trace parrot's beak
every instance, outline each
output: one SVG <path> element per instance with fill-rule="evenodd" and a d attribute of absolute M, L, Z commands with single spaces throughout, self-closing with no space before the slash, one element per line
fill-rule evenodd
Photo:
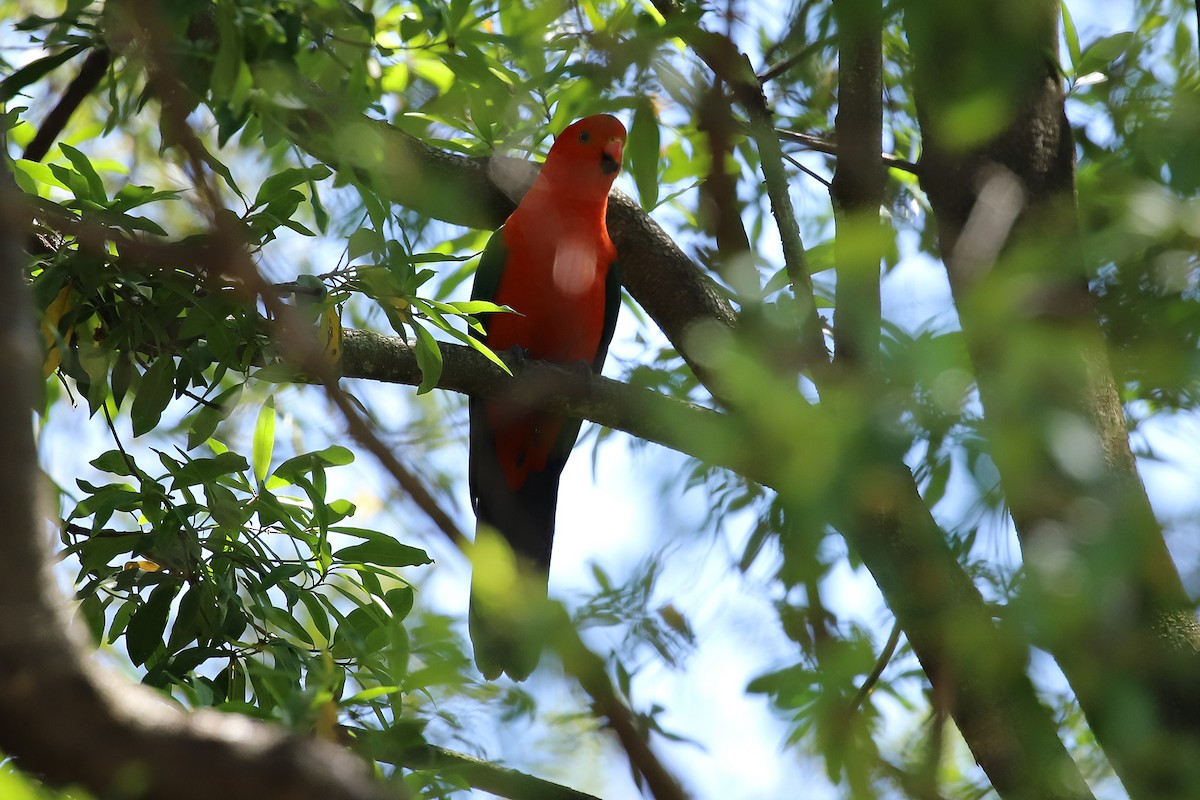
<path fill-rule="evenodd" d="M 616 174 L 620 169 L 622 161 L 624 142 L 616 138 L 612 138 L 604 146 L 601 158 L 601 169 L 606 174 Z"/>

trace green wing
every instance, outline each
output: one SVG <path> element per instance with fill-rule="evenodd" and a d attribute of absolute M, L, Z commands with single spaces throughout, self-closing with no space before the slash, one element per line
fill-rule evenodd
<path fill-rule="evenodd" d="M 494 301 L 498 290 L 507 257 L 507 249 L 503 235 L 504 227 L 500 226 L 490 238 L 481 257 L 475 276 L 470 299 L 475 300 Z"/>
<path fill-rule="evenodd" d="M 592 365 L 595 372 L 599 374 L 605 360 L 609 346 L 613 337 L 622 300 L 619 261 L 614 260 L 609 269 L 605 289 L 606 293 L 604 325 L 596 357 Z"/>

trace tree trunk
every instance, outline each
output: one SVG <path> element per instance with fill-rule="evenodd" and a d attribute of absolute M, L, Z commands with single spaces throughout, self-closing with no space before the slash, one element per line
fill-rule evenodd
<path fill-rule="evenodd" d="M 1200 668 L 1196 619 L 1139 477 L 1082 256 L 1074 195 L 1074 147 L 1057 66 L 1044 57 L 1057 43 L 1057 5 L 1046 0 L 1025 0 L 1009 4 L 974 3 L 957 12 L 937 3 L 910 3 L 905 18 L 916 70 L 915 86 L 922 135 L 921 182 L 937 217 L 941 248 L 985 409 L 985 429 L 1021 543 L 1026 569 L 1019 617 L 1062 666 L 1097 737 L 1132 797 L 1183 797 L 1200 795 L 1200 701 L 1194 687 Z M 976 76 L 963 64 L 1006 65 Z M 967 117 L 967 102 L 984 111 Z"/>

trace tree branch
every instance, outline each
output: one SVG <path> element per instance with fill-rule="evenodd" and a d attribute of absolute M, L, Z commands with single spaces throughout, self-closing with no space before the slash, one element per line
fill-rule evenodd
<path fill-rule="evenodd" d="M 711 410 L 644 389 L 549 362 L 505 359 L 513 371 L 512 377 L 476 351 L 465 346 L 439 343 L 443 364 L 438 388 L 545 410 L 560 415 L 587 419 L 737 471 L 765 480 L 764 470 L 754 468 L 753 461 L 729 440 L 733 419 Z M 417 386 L 422 380 L 414 349 L 403 339 L 361 330 L 346 329 L 343 333 L 342 375 L 349 377 Z"/>
<path fill-rule="evenodd" d="M 758 152 L 770 205 L 778 228 L 785 266 L 793 291 L 793 298 L 798 308 L 799 336 L 805 359 L 810 365 L 828 361 L 828 356 L 799 225 L 791 201 L 783 154 L 772 115 L 758 79 L 748 59 L 728 37 L 706 31 L 697 26 L 681 32 L 681 36 L 712 72 L 726 84 L 748 115 L 750 132 Z M 670 18 L 678 8 L 673 0 L 655 0 L 655 6 L 664 18 Z"/>
<path fill-rule="evenodd" d="M 837 273 L 834 334 L 836 362 L 854 368 L 873 383 L 880 345 L 881 322 L 880 273 L 885 243 L 879 210 L 883 207 L 886 175 L 882 159 L 882 36 L 883 10 L 881 0 L 864 1 L 835 0 L 834 9 L 839 31 L 838 103 L 834 129 L 840 151 L 830 191 L 835 211 L 835 258 Z"/>
<path fill-rule="evenodd" d="M 838 157 L 842 154 L 842 150 L 837 143 L 820 137 L 779 128 L 775 128 L 775 133 L 782 139 L 801 145 L 806 149 Z M 898 157 L 888 153 L 880 152 L 880 158 L 886 167 L 898 169 L 914 174 L 919 174 L 920 168 L 918 164 Z"/>
<path fill-rule="evenodd" d="M 0 315 L 0 363 L 5 364 L 7 380 L 0 402 L 0 536 L 0 748 L 23 768 L 59 785 L 80 784 L 98 796 L 116 793 L 163 800 L 287 797 L 297 800 L 380 800 L 392 796 L 375 784 L 362 763 L 336 746 L 288 735 L 273 726 L 211 711 L 185 713 L 154 691 L 135 686 L 88 659 L 78 630 L 70 622 L 63 598 L 58 594 L 45 541 L 47 527 L 36 500 L 43 489 L 30 420 L 40 365 L 28 290 L 23 280 L 20 231 L 15 226 L 21 210 L 9 175 L 0 176 L 0 296 L 6 297 L 6 313 Z"/>
<path fill-rule="evenodd" d="M 628 756 L 631 763 L 644 780 L 655 800 L 686 800 L 687 795 L 674 777 L 656 756 L 636 724 L 633 714 L 618 695 L 609 678 L 602 659 L 584 645 L 577 630 L 560 606 L 558 651 L 566 671 L 575 677 L 592 699 L 595 709 L 605 717 Z"/>
<path fill-rule="evenodd" d="M 952 711 L 958 727 L 1005 797 L 1090 799 L 1091 793 L 1059 740 L 1053 721 L 1038 699 L 1024 671 L 1028 646 L 1014 631 L 997 627 L 977 588 L 955 558 L 898 453 L 877 455 L 871 468 L 871 503 L 850 503 L 838 526 L 875 578 L 933 684 L 954 698 Z M 521 404 L 565 416 L 582 417 L 729 469 L 779 492 L 786 503 L 810 503 L 811 486 L 796 484 L 796 475 L 810 459 L 801 436 L 788 436 L 770 415 L 750 409 L 720 413 L 612 380 L 544 362 L 524 362 L 511 377 L 469 347 L 444 344 L 440 388 Z M 422 380 L 413 349 L 402 339 L 346 329 L 343 342 L 344 376 L 416 385 Z M 827 429 L 856 405 L 832 399 L 822 406 L 796 405 L 791 420 L 796 432 Z M 879 449 L 877 431 L 862 431 L 862 441 L 844 441 L 849 452 L 873 453 Z M 845 471 L 862 463 L 843 461 Z"/>
<path fill-rule="evenodd" d="M 92 50 L 54 108 L 43 120 L 35 136 L 28 143 L 21 157 L 33 161 L 41 161 L 47 154 L 75 111 L 87 96 L 97 87 L 107 71 L 111 61 L 111 55 L 107 47 L 99 47 Z"/>
<path fill-rule="evenodd" d="M 533 180 L 537 170 L 534 164 L 506 157 L 472 158 L 440 151 L 382 121 L 340 113 L 328 99 L 313 98 L 314 107 L 331 110 L 294 112 L 280 116 L 280 121 L 309 154 L 336 169 L 348 172 L 386 199 L 445 222 L 490 230 L 502 224 Z M 706 386 L 714 384 L 696 349 L 693 333 L 704 322 L 731 328 L 737 321 L 733 310 L 718 287 L 631 198 L 615 189 L 609 198 L 608 228 L 617 249 L 623 285 L 658 325 Z"/>

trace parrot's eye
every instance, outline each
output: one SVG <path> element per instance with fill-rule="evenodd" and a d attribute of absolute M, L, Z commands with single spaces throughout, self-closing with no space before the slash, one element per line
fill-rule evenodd
<path fill-rule="evenodd" d="M 579 133 L 579 141 L 582 143 L 586 143 L 590 141 L 590 132 L 586 130 Z"/>

